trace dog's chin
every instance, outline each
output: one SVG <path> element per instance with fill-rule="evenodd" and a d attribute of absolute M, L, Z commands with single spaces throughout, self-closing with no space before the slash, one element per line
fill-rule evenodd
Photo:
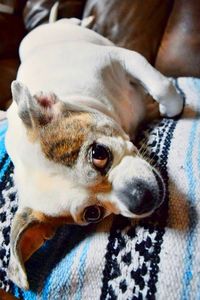
<path fill-rule="evenodd" d="M 160 207 L 164 201 L 166 194 L 166 186 L 164 181 L 159 171 L 154 168 L 152 168 L 152 171 L 156 179 L 158 188 L 158 198 L 159 200 L 157 205 L 154 210 Z"/>

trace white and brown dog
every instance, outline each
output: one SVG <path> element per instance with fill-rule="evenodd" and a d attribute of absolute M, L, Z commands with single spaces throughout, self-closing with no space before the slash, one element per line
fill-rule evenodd
<path fill-rule="evenodd" d="M 18 187 L 19 207 L 13 221 L 11 235 L 11 257 L 9 267 L 10 277 L 18 285 L 24 288 L 28 288 L 24 262 L 46 239 L 50 238 L 59 224 L 69 222 L 83 225 L 100 220 L 112 213 L 132 218 L 139 218 L 151 214 L 163 201 L 164 189 L 161 177 L 153 167 L 138 155 L 138 151 L 131 141 L 139 125 L 146 115 L 146 99 L 151 95 L 159 105 L 161 116 L 173 117 L 181 113 L 183 106 L 183 99 L 169 79 L 158 72 L 139 53 L 114 46 L 110 41 L 95 32 L 66 20 L 53 23 L 40 26 L 27 35 L 22 42 L 20 48 L 21 65 L 18 72 L 17 80 L 12 83 L 13 102 L 8 111 L 9 124 L 6 139 L 6 147 L 15 167 L 14 171 L 15 181 Z"/>

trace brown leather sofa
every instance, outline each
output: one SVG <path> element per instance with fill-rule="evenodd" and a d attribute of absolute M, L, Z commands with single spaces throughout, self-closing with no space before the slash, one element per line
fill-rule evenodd
<path fill-rule="evenodd" d="M 59 18 L 68 17 L 75 17 L 82 18 L 91 15 L 95 15 L 95 20 L 92 28 L 110 39 L 118 45 L 134 50 L 138 51 L 144 55 L 155 67 L 168 76 L 200 76 L 200 0 L 141 0 L 62 0 L 59 3 Z M 40 24 L 47 22 L 51 6 L 57 1 L 53 0 L 0 0 L 0 109 L 6 109 L 9 105 L 11 97 L 10 90 L 10 83 L 15 78 L 17 69 L 19 64 L 18 54 L 18 47 L 21 40 L 26 33 Z"/>

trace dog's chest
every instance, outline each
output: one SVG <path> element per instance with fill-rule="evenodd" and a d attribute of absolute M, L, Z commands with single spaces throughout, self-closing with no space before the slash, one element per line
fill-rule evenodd
<path fill-rule="evenodd" d="M 130 85 L 126 75 L 119 63 L 112 59 L 112 53 L 108 51 L 108 47 L 100 46 L 88 43 L 80 43 L 76 42 L 68 43 L 62 42 L 61 44 L 55 45 L 46 45 L 31 54 L 21 65 L 19 70 L 17 79 L 28 86 L 32 94 L 42 91 L 52 91 L 59 96 L 62 101 L 67 101 L 72 98 L 80 104 L 89 98 L 91 102 L 98 102 L 102 105 L 109 111 L 117 116 L 120 121 L 123 128 L 128 131 L 130 126 L 135 128 L 134 122 L 138 123 L 137 116 L 141 114 L 138 111 L 138 107 L 141 107 L 140 99 L 140 94 L 134 89 Z"/>
<path fill-rule="evenodd" d="M 64 42 L 57 45 L 44 46 L 33 53 L 22 63 L 19 70 L 17 79 L 23 81 L 30 89 L 33 94 L 39 90 L 52 90 L 60 97 L 74 94 L 87 95 L 93 97 L 106 94 L 108 89 L 114 93 L 124 85 L 124 79 L 122 82 L 122 69 L 116 66 L 109 56 L 109 54 L 104 46 L 99 46 L 87 43 L 79 43 L 77 42 L 69 43 Z"/>

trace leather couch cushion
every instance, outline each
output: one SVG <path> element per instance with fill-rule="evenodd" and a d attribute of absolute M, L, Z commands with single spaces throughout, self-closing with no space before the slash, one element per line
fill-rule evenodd
<path fill-rule="evenodd" d="M 167 75 L 172 76 L 200 76 L 200 0 L 176 0 L 165 31 L 158 53 L 156 61 L 156 67 L 162 72 Z"/>
<path fill-rule="evenodd" d="M 146 1 L 130 0 L 123 1 L 121 0 L 88 0 L 84 12 L 84 16 L 95 15 L 95 22 L 92 29 L 107 37 L 115 43 L 120 46 L 135 50 L 141 53 L 153 64 L 154 64 L 156 57 L 158 48 L 170 13 L 172 8 L 172 0 L 144 0 Z"/>
<path fill-rule="evenodd" d="M 18 54 L 18 50 L 19 44 L 24 35 L 24 27 L 22 18 L 19 17 L 21 16 L 16 15 L 12 15 L 8 14 L 0 13 L 0 58 L 5 58 L 16 57 Z"/>
<path fill-rule="evenodd" d="M 162 72 L 170 76 L 200 76 L 200 21 L 200 0 L 147 0 L 143 1 L 133 0 L 86 0 L 59 0 L 59 18 L 68 17 L 78 17 L 94 15 L 95 19 L 92 29 L 107 37 L 115 43 L 120 46 L 135 50 L 142 54 L 154 65 Z M 56 0 L 28 0 L 25 7 L 24 14 L 24 18 L 26 27 L 29 31 L 40 24 L 48 21 L 50 9 Z"/>
<path fill-rule="evenodd" d="M 0 60 L 0 72 L 1 76 L 0 77 L 0 109 L 7 109 L 10 103 L 11 98 L 11 94 L 10 85 L 12 81 L 16 78 L 16 74 L 19 63 L 18 59 L 12 58 L 14 59 L 4 59 Z"/>
<path fill-rule="evenodd" d="M 27 30 L 29 31 L 40 24 L 48 22 L 49 16 L 49 15 L 51 8 L 56 1 L 54 0 L 28 0 L 25 6 L 24 11 L 24 22 Z M 86 0 L 62 0 L 64 1 L 59 1 L 59 5 L 58 18 L 66 18 L 74 17 L 81 18 L 84 7 Z"/>
<path fill-rule="evenodd" d="M 0 13 L 0 109 L 6 109 L 10 102 L 11 96 L 10 85 L 12 81 L 16 78 L 16 74 L 19 63 L 18 60 L 18 50 L 20 42 L 23 37 L 25 33 L 22 16 L 21 15 L 21 11 L 23 7 L 25 0 L 15 1 L 8 0 L 4 0 L 2 5 L 6 5 L 11 14 L 5 13 Z"/>

